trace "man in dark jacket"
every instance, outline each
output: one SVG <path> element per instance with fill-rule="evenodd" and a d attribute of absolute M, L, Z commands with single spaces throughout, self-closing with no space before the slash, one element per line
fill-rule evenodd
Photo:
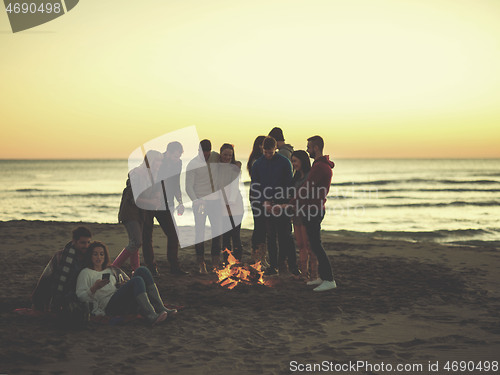
<path fill-rule="evenodd" d="M 85 227 L 78 227 L 72 231 L 72 240 L 60 251 L 55 254 L 45 268 L 32 295 L 32 306 L 34 310 L 60 312 L 66 302 L 76 301 L 76 281 L 79 273 L 83 267 L 83 260 L 91 241 L 91 233 L 89 229 Z"/>
<path fill-rule="evenodd" d="M 254 163 L 251 173 L 252 178 L 250 191 L 251 201 L 256 201 L 261 203 L 266 212 L 260 212 L 261 215 L 266 215 L 266 220 L 268 228 L 268 232 L 276 232 L 278 237 L 279 253 L 277 248 L 276 243 L 269 243 L 268 247 L 270 263 L 270 267 L 266 271 L 265 275 L 274 275 L 278 274 L 278 266 L 283 266 L 286 258 L 290 272 L 295 275 L 300 275 L 296 262 L 296 250 L 294 241 L 292 235 L 292 229 L 290 217 L 283 212 L 274 215 L 271 211 L 272 205 L 285 203 L 288 199 L 288 192 L 292 182 L 292 167 L 290 161 L 286 158 L 276 153 L 276 140 L 272 137 L 266 137 L 263 143 L 263 155 Z"/>
<path fill-rule="evenodd" d="M 328 155 L 323 155 L 324 143 L 323 139 L 319 135 L 308 138 L 307 151 L 314 162 L 305 182 L 298 190 L 295 198 L 290 201 L 290 204 L 282 206 L 281 209 L 291 206 L 296 210 L 294 211 L 303 217 L 303 222 L 306 228 L 311 248 L 318 260 L 318 269 L 320 278 L 306 283 L 309 285 L 317 285 L 314 291 L 320 292 L 336 288 L 336 284 L 333 277 L 332 267 L 321 242 L 321 223 L 325 214 L 325 204 L 331 182 L 334 163 L 330 161 Z"/>
<path fill-rule="evenodd" d="M 274 127 L 269 133 L 269 136 L 274 138 L 276 141 L 276 146 L 277 148 L 276 153 L 286 158 L 291 161 L 291 157 L 294 150 L 292 145 L 285 143 L 285 140 L 282 129 L 278 127 Z M 276 248 L 277 234 L 274 226 L 267 226 L 266 231 L 266 239 L 267 245 L 272 251 Z"/>

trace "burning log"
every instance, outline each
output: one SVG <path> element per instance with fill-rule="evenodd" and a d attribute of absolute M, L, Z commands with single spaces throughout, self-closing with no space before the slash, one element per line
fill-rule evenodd
<path fill-rule="evenodd" d="M 228 249 L 223 251 L 228 253 L 228 262 L 226 266 L 219 270 L 215 270 L 219 278 L 218 284 L 231 290 L 239 284 L 253 285 L 264 284 L 263 277 L 263 273 L 260 262 L 258 262 L 252 265 L 247 265 L 240 262 L 236 259 Z"/>

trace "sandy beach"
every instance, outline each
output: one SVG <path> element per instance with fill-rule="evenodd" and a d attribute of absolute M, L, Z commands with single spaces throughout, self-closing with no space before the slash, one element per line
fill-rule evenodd
<path fill-rule="evenodd" d="M 364 373 L 377 374 L 390 373 L 379 368 L 361 368 L 356 371 L 336 371 L 335 366 L 361 361 L 374 365 L 387 364 L 394 366 L 391 373 L 455 373 L 444 368 L 447 361 L 474 361 L 474 365 L 500 360 L 500 254 L 497 248 L 450 247 L 429 242 L 408 242 L 323 233 L 323 242 L 332 263 L 338 289 L 323 293 L 314 293 L 310 287 L 288 275 L 267 279 L 267 286 L 239 286 L 231 291 L 215 284 L 215 274 L 200 276 L 195 274 L 194 248 L 180 249 L 180 258 L 184 268 L 192 272 L 191 276 L 175 277 L 168 273 L 165 252 L 166 240 L 161 231 L 155 227 L 154 243 L 161 274 L 157 279 L 159 290 L 167 303 L 186 306 L 175 318 L 153 329 L 142 320 L 115 326 L 92 323 L 86 329 L 78 331 L 61 330 L 52 319 L 22 316 L 13 312 L 15 308 L 29 307 L 31 292 L 49 258 L 67 242 L 76 223 L 31 221 L 0 222 L 0 250 L 4 279 L 0 294 L 1 331 L 0 374 L 264 374 L 319 373 L 312 371 L 297 371 L 304 366 L 328 362 L 332 369 L 321 373 Z M 107 243 L 113 258 L 128 241 L 123 225 L 89 223 L 93 238 Z M 242 230 L 245 260 L 250 261 L 250 231 Z M 397 364 L 409 366 L 421 365 L 423 370 L 396 371 Z M 495 373 L 476 370 L 456 373 Z M 427 366 L 438 363 L 432 370 Z"/>

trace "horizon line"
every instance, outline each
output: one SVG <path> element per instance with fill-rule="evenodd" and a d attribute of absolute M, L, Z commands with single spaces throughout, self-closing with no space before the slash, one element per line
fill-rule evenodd
<path fill-rule="evenodd" d="M 499 160 L 500 156 L 496 157 L 483 157 L 480 156 L 476 157 L 335 157 L 335 160 L 403 160 Z M 129 158 L 0 158 L 0 161 L 127 161 Z M 246 157 L 238 159 L 246 160 L 249 158 Z"/>

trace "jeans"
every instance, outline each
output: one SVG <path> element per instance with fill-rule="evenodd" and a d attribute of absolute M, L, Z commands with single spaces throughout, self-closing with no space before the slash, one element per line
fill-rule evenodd
<path fill-rule="evenodd" d="M 221 209 L 221 204 L 220 200 L 207 200 L 203 202 L 205 206 L 202 212 L 194 211 L 195 225 L 195 250 L 197 255 L 200 256 L 204 255 L 204 240 L 206 221 L 207 215 L 209 219 L 212 231 L 212 243 L 211 252 L 212 256 L 216 256 L 220 255 L 221 249 L 221 218 L 222 214 Z"/>
<path fill-rule="evenodd" d="M 322 280 L 333 281 L 333 273 L 332 269 L 331 264 L 325 251 L 322 245 L 321 238 L 321 223 L 324 217 L 324 213 L 314 216 L 310 216 L 303 218 L 303 223 L 306 228 L 307 233 L 312 252 L 316 255 L 318 262 L 318 268 L 319 276 Z"/>
<path fill-rule="evenodd" d="M 266 218 L 264 214 L 264 209 L 261 203 L 257 201 L 251 202 L 253 218 L 254 222 L 254 229 L 252 233 L 251 241 L 253 250 L 257 248 L 260 244 L 266 244 Z"/>
<path fill-rule="evenodd" d="M 136 297 L 141 294 L 146 292 L 147 286 L 154 284 L 154 281 L 150 271 L 145 267 L 140 267 L 135 270 L 133 277 L 123 285 L 114 293 L 105 309 L 106 315 L 118 315 L 130 313 L 136 313 L 137 307 Z"/>
<path fill-rule="evenodd" d="M 143 225 L 141 222 L 134 220 L 128 220 L 123 222 L 127 232 L 129 240 L 129 244 L 124 248 L 131 253 L 135 253 L 139 250 L 142 245 L 142 239 Z"/>
<path fill-rule="evenodd" d="M 229 231 L 224 233 L 222 236 L 223 249 L 227 249 L 233 251 L 233 255 L 236 259 L 241 260 L 242 254 L 242 244 L 240 235 L 241 227 L 241 223 Z M 241 222 L 242 216 L 234 216 L 235 222 Z M 224 261 L 228 260 L 227 259 L 227 253 L 224 253 Z M 231 240 L 233 246 L 231 246 Z"/>
<path fill-rule="evenodd" d="M 156 218 L 165 235 L 167 236 L 167 258 L 172 269 L 173 268 L 179 268 L 178 255 L 179 242 L 173 219 L 171 215 L 170 211 L 148 211 L 145 215 L 145 220 L 142 233 L 143 253 L 145 263 L 150 267 L 156 265 L 153 247 L 153 234 L 154 218 Z"/>
<path fill-rule="evenodd" d="M 292 234 L 292 230 L 291 219 L 284 213 L 279 216 L 272 215 L 266 218 L 269 259 L 271 267 L 277 269 L 278 265 L 282 265 L 287 258 L 289 270 L 293 271 L 297 268 L 296 257 L 296 249 L 294 240 Z M 278 253 L 278 247 L 276 243 L 276 235 L 278 239 L 279 251 Z"/>

